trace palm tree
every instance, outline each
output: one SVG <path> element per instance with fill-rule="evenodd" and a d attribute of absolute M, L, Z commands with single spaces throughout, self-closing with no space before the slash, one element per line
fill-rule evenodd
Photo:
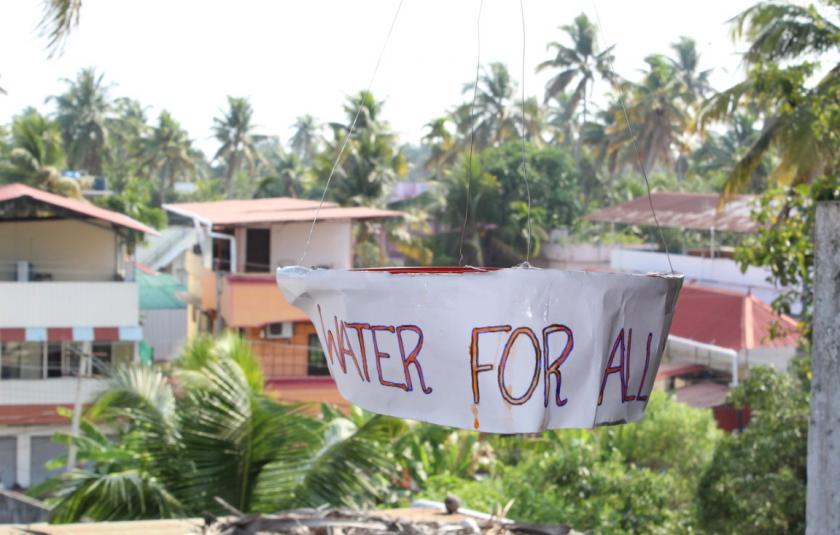
<path fill-rule="evenodd" d="M 297 197 L 301 195 L 305 186 L 309 181 L 309 170 L 301 161 L 296 153 L 287 153 L 282 151 L 282 147 L 279 143 L 271 148 L 262 150 L 264 157 L 264 162 L 262 166 L 264 176 L 260 181 L 253 196 L 255 198 L 266 198 L 282 196 Z"/>
<path fill-rule="evenodd" d="M 518 134 L 517 123 L 512 101 L 517 85 L 512 79 L 508 70 L 504 64 L 496 62 L 483 69 L 476 88 L 474 82 L 466 83 L 462 92 L 472 95 L 475 90 L 475 105 L 470 101 L 459 106 L 452 115 L 461 138 L 461 144 L 473 143 L 477 151 L 489 146 L 497 146 L 509 139 L 516 138 Z"/>
<path fill-rule="evenodd" d="M 393 461 L 389 447 L 406 428 L 402 422 L 388 417 L 342 417 L 333 413 L 322 421 L 302 415 L 300 407 L 279 404 L 264 391 L 261 369 L 244 341 L 233 335 L 216 341 L 197 339 L 174 364 L 171 377 L 156 367 L 138 366 L 113 369 L 108 386 L 89 408 L 80 437 L 61 435 L 61 440 L 76 445 L 81 466 L 54 479 L 51 486 L 54 522 L 68 522 L 88 518 L 96 520 L 126 520 L 228 512 L 217 503 L 217 497 L 243 512 L 267 512 L 298 507 L 368 505 L 384 488 Z M 116 438 L 107 438 L 94 424 L 107 426 Z"/>
<path fill-rule="evenodd" d="M 320 131 L 320 126 L 312 115 L 307 114 L 297 118 L 293 127 L 294 133 L 289 142 L 290 147 L 304 165 L 309 165 L 318 149 L 321 142 Z"/>
<path fill-rule="evenodd" d="M 83 170 L 95 175 L 102 174 L 102 166 L 108 147 L 108 122 L 112 106 L 108 93 L 109 87 L 103 84 L 103 75 L 98 75 L 93 68 L 87 68 L 80 71 L 75 81 L 64 80 L 69 86 L 68 90 L 61 95 L 53 97 L 57 107 L 56 119 L 61 129 L 69 168 Z"/>
<path fill-rule="evenodd" d="M 624 92 L 629 96 L 626 107 L 633 135 L 619 133 L 621 129 L 627 131 L 628 127 L 623 109 L 615 111 L 619 115 L 614 121 L 614 138 L 610 150 L 618 150 L 622 153 L 620 165 L 641 163 L 647 171 L 657 163 L 672 166 L 675 161 L 676 154 L 687 154 L 688 148 L 683 136 L 688 129 L 689 120 L 683 94 L 682 84 L 672 63 L 663 56 L 655 54 L 644 59 L 648 67 L 640 84 L 624 83 Z"/>
<path fill-rule="evenodd" d="M 670 46 L 675 53 L 675 58 L 668 59 L 676 70 L 676 75 L 682 84 L 684 92 L 683 100 L 692 105 L 703 101 L 713 91 L 709 81 L 709 76 L 713 70 L 698 71 L 700 55 L 697 50 L 695 40 L 684 36 Z"/>
<path fill-rule="evenodd" d="M 421 143 L 429 148 L 429 155 L 424 165 L 425 171 L 434 172 L 435 178 L 441 178 L 444 168 L 452 164 L 457 154 L 457 148 L 454 137 L 447 127 L 448 117 L 439 117 L 426 124 L 428 131 L 421 139 Z"/>
<path fill-rule="evenodd" d="M 195 171 L 195 161 L 192 154 L 191 142 L 187 133 L 173 117 L 165 110 L 160 114 L 157 126 L 152 131 L 150 136 L 141 140 L 141 147 L 139 155 L 143 169 L 157 177 L 159 201 L 161 205 L 165 202 L 167 191 L 171 189 L 177 177 L 191 176 Z"/>
<path fill-rule="evenodd" d="M 600 51 L 597 41 L 597 29 L 585 14 L 580 14 L 571 25 L 564 25 L 560 29 L 566 33 L 572 43 L 570 47 L 558 42 L 552 42 L 547 45 L 548 50 L 554 50 L 554 57 L 539 64 L 537 68 L 538 72 L 547 69 L 556 69 L 560 71 L 546 83 L 544 103 L 565 93 L 568 87 L 574 87 L 564 108 L 566 112 L 565 120 L 571 120 L 581 102 L 583 109 L 582 123 L 587 121 L 587 102 L 592 88 L 597 78 L 613 82 L 615 78 L 611 71 L 613 45 Z"/>
<path fill-rule="evenodd" d="M 749 8 L 732 19 L 734 38 L 748 38 L 752 43 L 743 57 L 749 68 L 747 79 L 709 99 L 697 120 L 702 127 L 735 114 L 743 102 L 755 102 L 768 111 L 761 132 L 731 170 L 722 192 L 726 198 L 740 191 L 751 182 L 757 169 L 773 151 L 779 151 L 778 163 L 768 177 L 769 182 L 786 185 L 808 182 L 822 173 L 835 174 L 840 166 L 837 157 L 838 133 L 836 112 L 840 87 L 840 64 L 836 64 L 813 86 L 805 85 L 814 72 L 813 62 L 803 62 L 784 67 L 777 62 L 814 57 L 836 50 L 840 42 L 840 28 L 814 7 L 778 2 L 761 2 Z"/>
<path fill-rule="evenodd" d="M 48 48 L 50 57 L 61 53 L 64 43 L 71 32 L 78 24 L 82 0 L 45 0 L 43 10 L 43 16 L 38 26 L 40 34 L 48 39 Z"/>
<path fill-rule="evenodd" d="M 229 197 L 233 192 L 234 178 L 244 163 L 248 170 L 252 175 L 259 160 L 259 155 L 255 145 L 264 137 L 254 133 L 254 126 L 252 122 L 253 110 L 248 98 L 228 96 L 228 110 L 220 117 L 214 118 L 214 135 L 221 144 L 213 159 L 223 159 L 226 168 L 225 183 L 225 194 Z"/>
<path fill-rule="evenodd" d="M 397 147 L 397 138 L 386 121 L 380 119 L 383 103 L 376 100 L 373 94 L 368 91 L 363 91 L 348 99 L 345 105 L 347 123 L 330 123 L 334 137 L 316 161 L 316 173 L 324 184 L 342 147 L 346 146 L 337 165 L 335 175 L 330 187 L 330 198 L 343 205 L 368 206 L 385 204 L 389 185 L 408 170 L 404 156 Z M 355 121 L 351 138 L 346 140 Z"/>
<path fill-rule="evenodd" d="M 62 149 L 61 134 L 58 124 L 39 114 L 34 108 L 29 108 L 13 120 L 11 130 L 11 149 L 8 156 L 8 162 L 0 165 L 0 178 L 7 182 L 20 182 L 42 189 L 70 197 L 81 198 L 81 191 L 79 185 L 75 180 L 61 176 L 60 171 L 64 164 L 64 154 Z"/>

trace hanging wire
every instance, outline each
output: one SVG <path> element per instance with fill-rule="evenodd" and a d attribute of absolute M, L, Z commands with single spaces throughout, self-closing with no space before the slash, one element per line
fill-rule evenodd
<path fill-rule="evenodd" d="M 334 161 L 330 172 L 317 209 L 313 218 L 305 244 L 303 252 L 297 263 L 302 266 L 309 249 L 317 221 L 326 198 L 327 193 L 342 156 L 351 138 L 360 115 L 364 107 L 364 103 L 360 102 L 349 129 Z M 378 71 L 391 36 L 403 4 L 404 0 L 400 0 L 392 19 L 384 41 L 371 76 L 366 88 L 366 93 L 370 92 Z"/>
<path fill-rule="evenodd" d="M 525 267 L 529 266 L 531 250 L 532 232 L 531 209 L 531 195 L 529 182 L 527 174 L 526 147 L 526 119 L 525 74 L 526 52 L 526 38 L 525 21 L 523 0 L 519 0 L 520 8 L 522 32 L 521 92 L 522 133 L 521 139 L 522 159 L 521 167 L 522 171 L 522 176 L 526 187 L 528 207 L 527 212 L 527 246 L 525 260 Z"/>
<path fill-rule="evenodd" d="M 468 156 L 468 178 L 466 190 L 465 208 L 464 221 L 462 227 L 459 243 L 459 259 L 458 266 L 463 265 L 463 249 L 466 227 L 468 222 L 470 211 L 471 186 L 472 178 L 472 162 L 474 147 L 475 125 L 474 111 L 477 98 L 477 91 L 480 75 L 481 42 L 480 33 L 480 29 L 481 15 L 483 7 L 483 0 L 480 0 L 476 23 L 476 40 L 477 44 L 476 63 L 476 73 L 474 87 L 473 98 L 470 107 L 469 118 L 470 116 L 470 142 Z"/>
<path fill-rule="evenodd" d="M 651 188 L 639 147 L 636 136 L 633 130 L 623 97 L 623 90 L 620 84 L 618 86 L 618 100 L 625 120 L 627 132 L 630 136 L 637 162 L 645 183 L 649 205 L 662 245 L 666 253 L 667 262 L 672 274 L 675 273 L 671 259 L 669 249 L 657 217 L 652 199 Z M 593 7 L 599 32 L 602 36 L 605 35 L 602 27 L 596 1 L 592 0 Z M 607 57 L 608 66 L 611 74 L 614 78 L 616 75 L 611 58 Z"/>

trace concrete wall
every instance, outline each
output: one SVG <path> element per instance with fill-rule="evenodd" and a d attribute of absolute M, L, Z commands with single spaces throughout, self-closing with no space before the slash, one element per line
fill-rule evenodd
<path fill-rule="evenodd" d="M 143 328 L 144 338 L 153 348 L 155 360 L 170 360 L 176 356 L 181 347 L 187 339 L 188 333 L 188 308 L 176 309 L 148 310 L 141 311 L 141 320 Z"/>
<path fill-rule="evenodd" d="M 70 404 L 74 403 L 77 384 L 77 377 L 63 377 L 61 378 L 37 379 L 6 379 L 0 380 L 0 406 L 29 405 Z M 81 386 L 82 402 L 89 402 L 95 397 L 96 393 L 104 387 L 104 380 L 95 378 L 83 378 Z"/>
<path fill-rule="evenodd" d="M 16 280 L 16 261 L 30 261 L 34 272 L 51 275 L 54 281 L 113 281 L 118 268 L 116 232 L 109 228 L 77 220 L 42 220 L 38 221 L 0 222 L 0 280 Z"/>
<path fill-rule="evenodd" d="M 137 284 L 132 282 L 0 282 L 0 327 L 59 327 L 134 326 L 138 324 L 139 293 Z"/>

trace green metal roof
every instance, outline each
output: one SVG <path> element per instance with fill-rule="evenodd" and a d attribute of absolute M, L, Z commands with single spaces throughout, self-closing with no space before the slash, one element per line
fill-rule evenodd
<path fill-rule="evenodd" d="M 178 294 L 186 293 L 187 289 L 177 278 L 171 275 L 162 273 L 151 275 L 139 269 L 135 273 L 139 289 L 139 306 L 141 310 L 178 309 L 186 308 L 186 303 L 178 298 Z"/>

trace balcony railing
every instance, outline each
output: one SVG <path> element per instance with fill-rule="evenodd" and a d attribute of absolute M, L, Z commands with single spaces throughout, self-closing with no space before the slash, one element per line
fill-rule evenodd
<path fill-rule="evenodd" d="M 320 345 L 295 345 L 274 341 L 266 341 L 248 340 L 250 346 L 262 365 L 263 372 L 266 379 L 287 378 L 297 378 L 319 376 L 329 376 L 329 371 Z"/>

